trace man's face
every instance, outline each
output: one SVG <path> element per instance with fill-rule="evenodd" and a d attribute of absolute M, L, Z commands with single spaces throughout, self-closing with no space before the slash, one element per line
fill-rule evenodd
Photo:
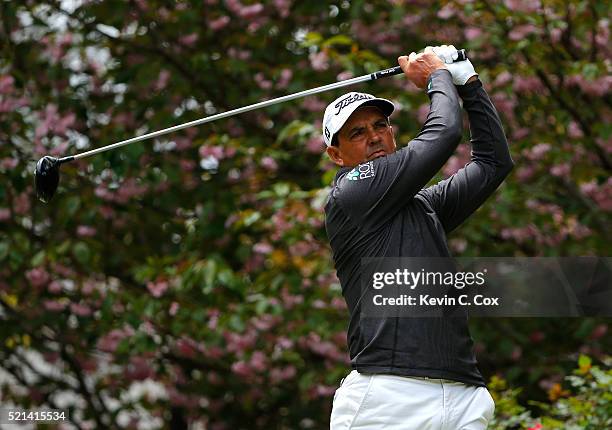
<path fill-rule="evenodd" d="M 355 110 L 337 134 L 338 146 L 331 146 L 327 148 L 327 152 L 330 157 L 338 166 L 353 167 L 366 161 L 393 153 L 396 149 L 396 144 L 392 128 L 388 123 L 384 114 L 377 108 L 373 106 L 365 106 Z"/>

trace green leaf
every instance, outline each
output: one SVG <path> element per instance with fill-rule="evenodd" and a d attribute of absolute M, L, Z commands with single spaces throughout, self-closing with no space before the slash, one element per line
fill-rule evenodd
<path fill-rule="evenodd" d="M 84 265 L 88 264 L 90 260 L 91 254 L 89 247 L 85 242 L 77 242 L 73 247 L 72 251 L 74 256 L 79 263 Z"/>
<path fill-rule="evenodd" d="M 2 241 L 4 242 L 0 242 L 0 261 L 5 259 L 7 257 L 9 249 L 9 244 L 10 243 Z"/>

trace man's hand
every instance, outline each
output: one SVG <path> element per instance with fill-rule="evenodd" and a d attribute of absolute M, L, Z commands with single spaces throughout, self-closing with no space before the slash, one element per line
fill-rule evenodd
<path fill-rule="evenodd" d="M 447 69 L 447 67 L 433 50 L 433 47 L 426 47 L 423 53 L 417 54 L 413 52 L 408 56 L 400 56 L 397 61 L 407 77 L 419 88 L 425 88 L 428 78 L 433 71 L 440 69 Z"/>
<path fill-rule="evenodd" d="M 443 45 L 438 47 L 434 47 L 433 50 L 441 60 L 445 62 L 448 70 L 450 71 L 455 85 L 463 85 L 476 79 L 478 75 L 469 59 L 462 61 L 456 62 L 452 62 L 458 58 L 457 49 L 452 45 Z"/>

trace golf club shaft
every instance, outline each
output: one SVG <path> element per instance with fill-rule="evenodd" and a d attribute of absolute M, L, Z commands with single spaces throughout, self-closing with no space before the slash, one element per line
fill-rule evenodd
<path fill-rule="evenodd" d="M 195 126 L 244 113 L 250 111 L 266 107 L 291 100 L 363 82 L 374 80 L 385 77 L 401 74 L 402 70 L 400 66 L 382 70 L 369 74 L 310 89 L 250 105 L 206 117 L 135 137 L 102 147 L 91 150 L 72 156 L 65 157 L 58 160 L 61 163 L 87 157 L 133 143 L 148 139 L 157 137 L 183 129 L 190 127 Z M 456 61 L 462 61 L 466 59 L 465 50 L 458 50 L 459 56 Z"/>

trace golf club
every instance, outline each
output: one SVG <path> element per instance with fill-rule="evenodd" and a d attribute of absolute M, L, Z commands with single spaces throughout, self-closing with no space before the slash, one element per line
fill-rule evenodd
<path fill-rule="evenodd" d="M 261 102 L 213 115 L 135 137 L 78 154 L 60 158 L 45 156 L 37 162 L 35 170 L 35 185 L 38 198 L 43 202 L 48 203 L 53 196 L 59 184 L 59 168 L 62 164 L 111 150 L 125 145 L 160 136 L 190 127 L 237 115 L 246 112 L 266 107 L 298 98 L 355 84 L 394 75 L 401 74 L 402 70 L 400 66 L 391 68 L 307 90 Z M 455 62 L 466 60 L 465 49 L 461 49 Z"/>

